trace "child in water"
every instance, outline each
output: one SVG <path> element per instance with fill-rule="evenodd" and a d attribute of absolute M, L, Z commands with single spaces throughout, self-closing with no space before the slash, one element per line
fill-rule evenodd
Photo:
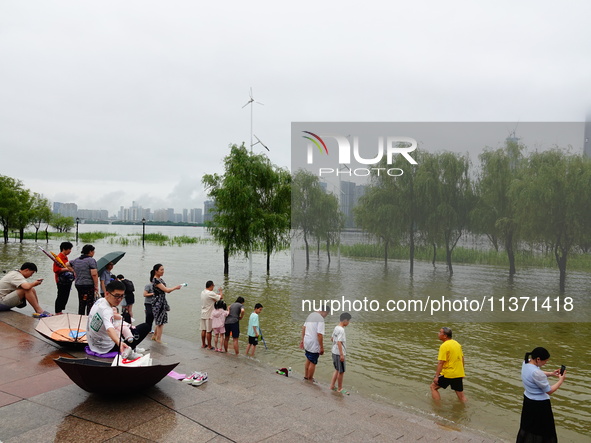
<path fill-rule="evenodd" d="M 225 352 L 222 346 L 225 339 L 221 335 L 225 335 L 225 320 L 229 313 L 226 303 L 222 300 L 215 301 L 214 310 L 211 315 L 212 325 L 212 330 L 215 335 L 214 344 L 215 350 L 218 352 Z M 218 340 L 219 342 L 219 349 L 218 346 Z"/>

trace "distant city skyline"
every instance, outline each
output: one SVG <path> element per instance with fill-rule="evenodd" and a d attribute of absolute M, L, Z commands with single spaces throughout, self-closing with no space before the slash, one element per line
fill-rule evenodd
<path fill-rule="evenodd" d="M 141 222 L 143 218 L 147 221 L 162 222 L 175 222 L 196 223 L 201 224 L 204 220 L 204 209 L 208 209 L 213 207 L 213 202 L 208 200 L 204 204 L 204 208 L 182 208 L 180 212 L 176 212 L 175 208 L 161 208 L 153 210 L 150 208 L 144 208 L 135 201 L 128 207 L 121 206 L 117 212 L 110 215 L 108 210 L 102 209 L 82 209 L 74 202 L 54 202 L 52 206 L 52 212 L 61 215 L 83 220 L 102 221 L 116 220 L 120 221 Z"/>

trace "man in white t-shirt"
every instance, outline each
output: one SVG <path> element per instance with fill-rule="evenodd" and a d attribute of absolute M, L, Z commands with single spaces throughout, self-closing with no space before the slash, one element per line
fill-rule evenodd
<path fill-rule="evenodd" d="M 212 332 L 212 325 L 211 316 L 214 310 L 215 301 L 216 302 L 224 297 L 220 287 L 217 294 L 213 291 L 214 287 L 213 281 L 206 281 L 206 287 L 201 294 L 201 314 L 200 325 L 202 344 L 202 348 L 215 349 L 211 346 Z"/>
<path fill-rule="evenodd" d="M 306 359 L 305 364 L 304 379 L 312 382 L 316 381 L 313 378 L 319 356 L 324 354 L 323 336 L 325 332 L 325 325 L 324 320 L 328 313 L 327 306 L 325 309 L 309 314 L 302 328 L 302 333 L 300 346 L 305 352 Z"/>
<path fill-rule="evenodd" d="M 125 284 L 118 280 L 114 280 L 106 285 L 105 297 L 98 300 L 94 304 L 89 312 L 87 330 L 87 339 L 89 348 L 94 352 L 98 354 L 106 354 L 113 351 L 120 351 L 122 354 L 128 346 L 122 338 L 122 331 L 113 325 L 114 315 L 113 308 L 118 306 L 125 296 Z M 150 330 L 150 328 L 145 322 L 132 329 L 135 339 L 128 345 L 133 349 L 146 337 Z"/>
<path fill-rule="evenodd" d="M 7 311 L 14 307 L 24 308 L 27 300 L 35 311 L 34 317 L 45 317 L 51 315 L 40 307 L 35 288 L 43 282 L 43 279 L 38 279 L 30 283 L 25 280 L 29 278 L 37 271 L 37 267 L 34 263 L 26 262 L 21 266 L 20 270 L 14 270 L 9 272 L 0 279 L 0 311 Z"/>

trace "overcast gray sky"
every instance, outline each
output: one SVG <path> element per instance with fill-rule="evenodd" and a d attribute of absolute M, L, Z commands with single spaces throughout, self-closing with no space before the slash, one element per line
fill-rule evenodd
<path fill-rule="evenodd" d="M 120 205 L 129 206 L 134 200 L 151 209 L 201 207 L 205 196 L 200 180 L 204 173 L 223 172 L 222 160 L 230 143 L 250 142 L 250 126 L 249 87 L 262 105 L 254 105 L 254 132 L 270 149 L 270 160 L 279 166 L 290 167 L 290 123 L 298 121 L 582 121 L 591 108 L 591 2 L 579 1 L 420 1 L 416 2 L 378 1 L 228 1 L 222 2 L 121 0 L 93 2 L 1 0 L 0 5 L 0 173 L 21 179 L 26 187 L 55 201 L 76 202 L 80 208 L 117 210 Z"/>

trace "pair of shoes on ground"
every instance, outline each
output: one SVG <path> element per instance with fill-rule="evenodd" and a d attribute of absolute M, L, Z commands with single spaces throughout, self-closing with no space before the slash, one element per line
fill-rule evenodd
<path fill-rule="evenodd" d="M 225 350 L 221 348 L 216 348 L 215 351 L 218 352 L 223 353 L 227 351 L 223 351 Z"/>
<path fill-rule="evenodd" d="M 199 386 L 208 381 L 208 376 L 207 372 L 200 372 L 196 371 L 181 381 L 185 383 L 191 384 L 193 386 Z"/>
<path fill-rule="evenodd" d="M 134 360 L 143 356 L 143 354 L 139 352 L 139 349 L 134 350 L 130 347 L 129 347 L 125 349 L 125 350 L 121 355 L 123 359 L 132 360 Z"/>
<path fill-rule="evenodd" d="M 32 316 L 34 318 L 44 318 L 52 316 L 52 314 L 47 311 L 43 311 L 42 313 L 33 313 Z"/>

